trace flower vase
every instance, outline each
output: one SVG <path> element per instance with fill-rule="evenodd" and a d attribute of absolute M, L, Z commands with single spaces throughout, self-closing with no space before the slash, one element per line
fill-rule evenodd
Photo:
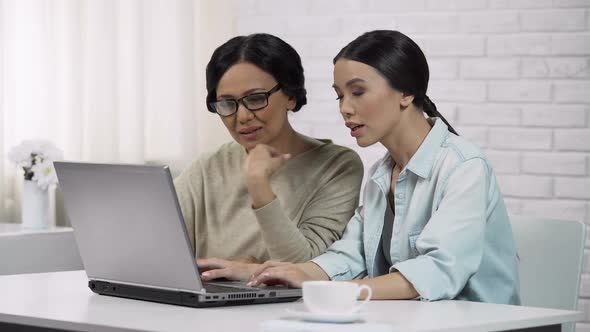
<path fill-rule="evenodd" d="M 24 183 L 22 201 L 22 227 L 26 229 L 45 229 L 49 228 L 49 195 L 48 190 L 44 190 L 39 187 L 35 181 L 25 180 Z"/>

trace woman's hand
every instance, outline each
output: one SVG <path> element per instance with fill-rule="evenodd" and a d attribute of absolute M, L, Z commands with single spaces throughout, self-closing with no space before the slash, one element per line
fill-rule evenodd
<path fill-rule="evenodd" d="M 247 263 L 214 258 L 205 258 L 203 259 L 197 259 L 197 264 L 200 270 L 201 271 L 205 271 L 201 273 L 201 278 L 206 281 L 221 278 L 225 278 L 231 280 L 240 280 L 244 281 L 248 280 L 260 265 L 255 263 Z"/>
<path fill-rule="evenodd" d="M 283 165 L 292 156 L 289 154 L 283 154 L 271 146 L 264 144 L 259 144 L 249 151 L 244 164 L 244 170 L 247 180 L 264 179 L 269 179 L 275 171 Z"/>
<path fill-rule="evenodd" d="M 304 281 L 317 280 L 329 280 L 329 278 L 321 268 L 312 262 L 297 264 L 273 261 L 268 261 L 259 266 L 257 270 L 253 273 L 247 285 L 254 287 L 263 284 L 270 285 L 283 284 L 289 287 L 301 288 Z"/>
<path fill-rule="evenodd" d="M 235 262 L 246 263 L 255 263 L 259 264 L 264 262 L 259 261 L 256 257 L 252 256 L 243 256 L 245 257 L 238 258 L 234 260 Z"/>
<path fill-rule="evenodd" d="M 270 177 L 292 156 L 289 154 L 283 154 L 268 145 L 263 144 L 259 144 L 249 151 L 248 155 L 245 160 L 243 168 L 246 180 L 246 184 L 252 200 L 252 207 L 256 209 L 262 207 L 275 199 L 275 195 L 270 185 Z"/>

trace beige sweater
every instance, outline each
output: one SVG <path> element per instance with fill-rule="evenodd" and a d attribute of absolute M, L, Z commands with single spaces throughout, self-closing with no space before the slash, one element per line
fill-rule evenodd
<path fill-rule="evenodd" d="M 243 177 L 242 166 L 246 153 L 242 146 L 234 142 L 225 144 L 213 154 L 196 160 L 175 179 L 175 185 L 189 235 L 197 257 L 215 257 L 229 259 L 237 259 L 251 256 L 261 261 L 271 259 L 295 262 L 304 262 L 324 252 L 327 247 L 340 238 L 357 205 L 363 173 L 362 161 L 354 151 L 327 141 L 318 142 L 317 146 L 291 159 L 272 176 L 271 185 L 277 198 L 264 207 L 254 210 Z"/>

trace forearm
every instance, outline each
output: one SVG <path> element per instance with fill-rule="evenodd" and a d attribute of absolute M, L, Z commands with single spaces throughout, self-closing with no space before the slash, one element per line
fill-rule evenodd
<path fill-rule="evenodd" d="M 295 223 L 285 214 L 279 200 L 275 200 L 260 209 L 255 210 L 255 215 L 260 226 L 261 232 L 271 259 L 296 263 L 301 262 L 305 262 L 319 254 L 319 249 L 312 245 L 311 241 L 305 237 Z"/>
<path fill-rule="evenodd" d="M 265 177 L 248 177 L 246 183 L 247 181 L 247 186 L 252 202 L 252 208 L 257 209 L 262 207 L 272 202 L 276 197 L 275 193 L 274 193 L 270 184 L 270 180 Z"/>
<path fill-rule="evenodd" d="M 270 255 L 271 259 L 276 260 L 292 262 L 303 262 L 308 260 L 313 257 L 308 240 L 301 233 L 295 224 L 285 214 L 271 187 L 269 179 L 265 177 L 252 176 L 247 178 L 247 184 L 252 203 L 253 208 L 261 229 L 263 238 L 265 242 Z"/>
<path fill-rule="evenodd" d="M 371 287 L 373 296 L 372 299 L 379 300 L 393 300 L 414 299 L 419 295 L 411 283 L 399 272 L 396 272 L 374 278 L 355 280 L 353 282 Z"/>
<path fill-rule="evenodd" d="M 326 281 L 330 280 L 329 276 L 326 273 L 320 266 L 312 262 L 308 262 L 304 263 L 297 264 L 297 265 L 303 272 L 309 276 L 311 280 L 326 280 Z"/>

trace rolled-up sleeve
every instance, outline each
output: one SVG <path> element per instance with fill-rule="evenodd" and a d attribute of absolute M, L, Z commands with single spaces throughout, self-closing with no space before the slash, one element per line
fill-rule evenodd
<path fill-rule="evenodd" d="M 349 222 L 342 238 L 331 245 L 325 253 L 311 260 L 313 262 L 322 268 L 331 280 L 349 280 L 361 278 L 366 275 L 366 265 L 363 244 L 363 206 L 357 208 L 354 215 Z"/>
<path fill-rule="evenodd" d="M 430 301 L 455 298 L 462 290 L 471 276 L 477 271 L 483 257 L 484 239 L 484 233 L 486 225 L 487 195 L 490 176 L 488 166 L 482 158 L 473 158 L 463 162 L 453 169 L 442 183 L 441 197 L 438 207 L 422 232 L 417 238 L 415 244 L 419 256 L 396 264 L 391 268 L 400 272 L 414 287 L 422 300 Z"/>

